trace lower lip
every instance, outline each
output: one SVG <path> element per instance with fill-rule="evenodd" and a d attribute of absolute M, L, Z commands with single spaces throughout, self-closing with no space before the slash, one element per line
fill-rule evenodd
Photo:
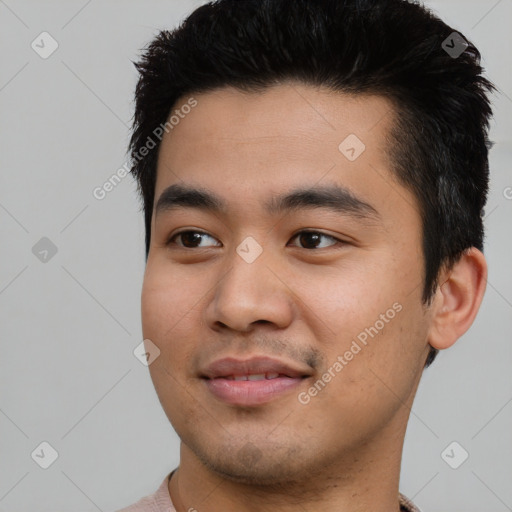
<path fill-rule="evenodd" d="M 278 377 L 274 379 L 267 379 L 256 381 L 239 381 L 223 378 L 205 379 L 206 384 L 210 392 L 219 399 L 229 404 L 244 406 L 252 406 L 264 404 L 274 399 L 299 386 L 303 380 L 303 378 Z"/>

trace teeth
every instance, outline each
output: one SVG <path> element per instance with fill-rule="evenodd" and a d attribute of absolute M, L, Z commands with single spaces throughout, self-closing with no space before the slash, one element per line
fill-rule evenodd
<path fill-rule="evenodd" d="M 273 379 L 279 377 L 280 373 L 263 373 L 261 374 L 256 374 L 236 376 L 231 375 L 224 377 L 228 380 L 243 381 L 258 381 L 268 379 L 266 380 Z"/>
<path fill-rule="evenodd" d="M 248 380 L 253 381 L 265 380 L 265 375 L 264 373 L 262 374 L 256 374 L 250 375 L 248 376 Z"/>

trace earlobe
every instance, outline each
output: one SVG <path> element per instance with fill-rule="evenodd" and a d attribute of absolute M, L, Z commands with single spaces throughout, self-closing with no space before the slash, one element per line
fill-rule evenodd
<path fill-rule="evenodd" d="M 428 339 L 430 345 L 435 348 L 441 350 L 451 347 L 471 326 L 482 302 L 487 282 L 487 265 L 483 253 L 473 246 L 462 254 L 459 260 L 455 263 L 451 269 L 442 273 L 433 303 L 431 324 Z"/>

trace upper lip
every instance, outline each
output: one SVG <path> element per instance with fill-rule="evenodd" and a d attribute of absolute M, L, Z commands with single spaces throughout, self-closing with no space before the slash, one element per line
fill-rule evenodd
<path fill-rule="evenodd" d="M 201 376 L 211 379 L 221 377 L 251 375 L 269 373 L 276 373 L 295 378 L 309 376 L 311 372 L 276 359 L 261 356 L 259 357 L 253 357 L 245 360 L 228 357 L 216 360 L 211 364 L 202 372 Z"/>

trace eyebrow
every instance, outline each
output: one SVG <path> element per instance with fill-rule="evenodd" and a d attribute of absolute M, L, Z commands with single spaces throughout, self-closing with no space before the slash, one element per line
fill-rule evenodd
<path fill-rule="evenodd" d="M 272 197 L 264 203 L 264 209 L 270 215 L 277 215 L 287 212 L 291 212 L 308 209 L 321 209 L 350 216 L 365 221 L 380 221 L 381 217 L 377 210 L 370 204 L 357 197 L 348 189 L 336 184 L 297 188 L 287 193 Z M 181 208 L 193 208 L 225 215 L 229 214 L 227 204 L 223 198 L 212 192 L 203 188 L 174 183 L 162 192 L 155 207 L 155 215 Z"/>

